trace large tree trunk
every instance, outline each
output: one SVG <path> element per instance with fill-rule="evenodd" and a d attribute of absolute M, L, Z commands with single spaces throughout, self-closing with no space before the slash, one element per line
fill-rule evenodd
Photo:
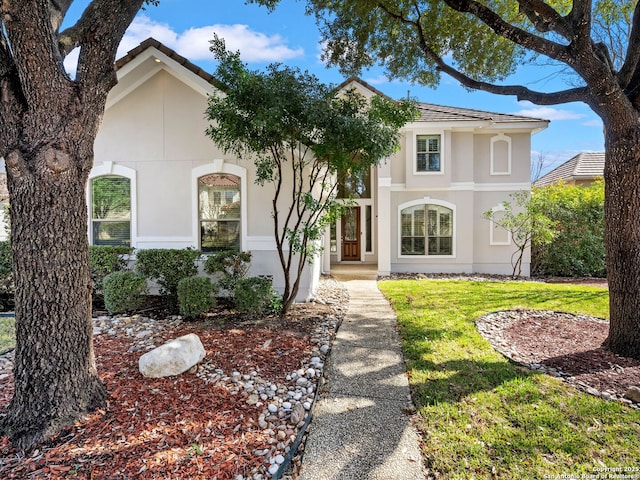
<path fill-rule="evenodd" d="M 610 296 L 610 323 L 609 334 L 604 345 L 616 354 L 640 359 L 640 123 L 637 112 L 628 110 L 612 117 L 614 121 L 606 121 L 605 202 L 605 237 L 607 268 Z"/>
<path fill-rule="evenodd" d="M 25 168 L 23 152 L 13 151 L 7 157 L 12 225 L 11 233 L 16 289 L 16 338 L 15 393 L 3 423 L 5 433 L 9 435 L 17 448 L 25 448 L 54 435 L 89 411 L 105 404 L 106 390 L 97 375 L 93 352 L 91 309 L 91 285 L 88 265 L 87 212 L 85 196 L 86 173 L 76 167 L 86 162 L 72 160 L 70 154 L 47 145 L 29 155 L 35 155 L 34 169 Z"/>

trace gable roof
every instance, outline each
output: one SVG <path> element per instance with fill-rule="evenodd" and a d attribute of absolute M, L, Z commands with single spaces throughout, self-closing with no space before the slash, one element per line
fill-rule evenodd
<path fill-rule="evenodd" d="M 562 180 L 566 181 L 577 180 L 592 180 L 603 175 L 604 169 L 604 162 L 605 156 L 604 152 L 583 152 L 576 155 L 543 176 L 533 183 L 537 186 L 544 186 L 552 184 Z"/>
<path fill-rule="evenodd" d="M 190 71 L 208 82 L 217 85 L 218 81 L 213 76 L 173 50 L 155 39 L 150 37 L 143 41 L 136 47 L 128 51 L 126 55 L 122 57 L 115 62 L 115 69 L 118 70 L 128 64 L 146 50 L 153 47 Z"/>

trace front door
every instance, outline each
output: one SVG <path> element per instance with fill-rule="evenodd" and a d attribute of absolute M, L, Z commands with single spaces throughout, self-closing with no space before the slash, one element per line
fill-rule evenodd
<path fill-rule="evenodd" d="M 342 255 L 341 259 L 345 261 L 357 261 L 361 260 L 360 249 L 361 228 L 360 223 L 360 207 L 349 207 L 341 219 L 341 226 L 342 236 L 341 240 L 342 246 Z"/>

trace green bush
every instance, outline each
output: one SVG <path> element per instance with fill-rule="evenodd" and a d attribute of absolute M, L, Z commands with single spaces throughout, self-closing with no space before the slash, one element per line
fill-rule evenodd
<path fill-rule="evenodd" d="M 133 248 L 124 246 L 96 245 L 89 246 L 91 280 L 92 278 L 94 291 L 102 291 L 102 283 L 105 276 L 116 271 L 120 271 L 126 269 L 126 261 L 122 256 L 129 255 L 133 252 Z"/>
<path fill-rule="evenodd" d="M 114 272 L 105 276 L 103 280 L 104 299 L 105 307 L 111 314 L 123 313 L 133 311 L 140 307 L 147 291 L 146 286 L 146 278 L 132 271 L 123 270 Z"/>
<path fill-rule="evenodd" d="M 240 279 L 245 277 L 248 270 L 251 259 L 251 252 L 222 251 L 208 255 L 204 265 L 204 270 L 207 274 L 214 275 L 220 275 L 219 285 L 230 292 L 233 292 L 237 283 Z"/>
<path fill-rule="evenodd" d="M 214 295 L 217 290 L 209 278 L 192 276 L 180 280 L 177 287 L 178 302 L 180 314 L 188 318 L 194 318 L 208 311 L 211 307 L 215 306 L 216 302 Z"/>
<path fill-rule="evenodd" d="M 604 236 L 604 183 L 600 181 L 588 186 L 577 186 L 560 183 L 536 189 L 532 192 L 537 208 L 556 225 L 556 235 L 553 241 L 546 245 L 542 245 L 533 238 L 532 247 L 532 274 L 577 277 L 591 276 L 602 277 L 606 275 Z"/>
<path fill-rule="evenodd" d="M 200 256 L 201 252 L 195 249 L 188 248 L 186 249 L 147 249 L 137 251 L 136 258 L 136 270 L 141 274 L 157 282 L 161 288 L 161 294 L 169 296 L 175 301 L 177 298 L 177 290 L 179 281 L 185 278 L 197 275 L 197 267 L 195 263 Z"/>
<path fill-rule="evenodd" d="M 271 278 L 262 276 L 256 277 L 242 278 L 238 280 L 233 296 L 234 306 L 236 310 L 242 313 L 246 313 L 253 312 L 259 314 L 277 313 L 281 308 L 281 296 L 273 289 Z"/>
<path fill-rule="evenodd" d="M 12 295 L 14 293 L 13 282 L 13 276 L 12 253 L 10 241 L 0 241 L 0 294 L 8 294 Z"/>

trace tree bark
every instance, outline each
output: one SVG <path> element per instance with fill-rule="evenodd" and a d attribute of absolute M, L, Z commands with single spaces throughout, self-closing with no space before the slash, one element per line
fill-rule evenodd
<path fill-rule="evenodd" d="M 9 177 L 11 218 L 20 220 L 12 222 L 11 234 L 16 292 L 16 337 L 15 392 L 2 426 L 17 448 L 24 449 L 51 437 L 89 411 L 105 405 L 106 391 L 97 374 L 93 351 L 91 309 L 91 284 L 88 264 L 87 213 L 85 194 L 86 173 L 75 167 L 85 162 L 71 159 L 71 154 L 49 145 L 30 153 L 36 167 L 30 171 L 24 166 L 24 152 L 15 150 L 8 155 L 6 160 Z"/>
<path fill-rule="evenodd" d="M 613 116 L 613 121 L 606 122 L 605 189 L 605 237 L 607 272 L 610 296 L 610 324 L 609 333 L 604 346 L 619 355 L 640 359 L 640 155 L 640 122 L 636 110 L 632 112 L 626 111 L 624 115 Z"/>

